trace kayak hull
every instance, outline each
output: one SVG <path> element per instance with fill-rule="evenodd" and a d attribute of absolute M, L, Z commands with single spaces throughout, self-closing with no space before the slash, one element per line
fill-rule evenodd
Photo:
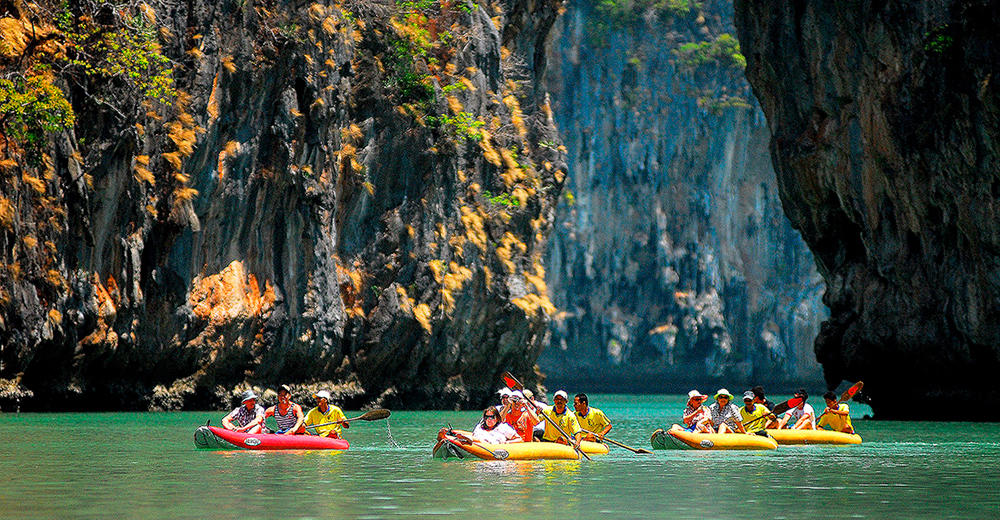
<path fill-rule="evenodd" d="M 827 430 L 803 430 L 781 429 L 768 429 L 767 432 L 780 445 L 796 445 L 817 444 L 840 445 L 854 445 L 861 444 L 862 440 L 859 435 Z"/>
<path fill-rule="evenodd" d="M 675 424 L 668 430 L 657 429 L 651 436 L 651 444 L 654 449 L 720 450 L 771 450 L 776 449 L 778 445 L 773 439 L 756 435 L 749 435 L 736 433 L 718 434 L 708 434 L 687 432 L 680 426 Z"/>
<path fill-rule="evenodd" d="M 196 447 L 202 449 L 233 450 L 345 450 L 349 448 L 348 441 L 338 438 L 332 438 L 309 435 L 251 434 L 232 431 L 212 426 L 199 426 L 194 435 L 194 442 Z"/>
<path fill-rule="evenodd" d="M 471 442 L 472 434 L 466 431 L 442 429 L 439 433 L 437 442 L 432 453 L 434 458 L 448 458 L 494 460 L 577 460 L 581 457 L 571 446 L 548 442 L 535 442 L 500 444 L 495 444 Z M 589 455 L 608 454 L 608 445 L 583 440 L 581 444 L 581 450 Z"/>

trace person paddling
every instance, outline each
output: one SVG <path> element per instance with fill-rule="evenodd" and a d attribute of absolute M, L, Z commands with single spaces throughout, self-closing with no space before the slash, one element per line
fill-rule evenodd
<path fill-rule="evenodd" d="M 224 428 L 228 430 L 253 434 L 257 433 L 261 433 L 265 418 L 264 415 L 265 412 L 263 407 L 257 404 L 257 395 L 251 390 L 247 390 L 241 394 L 241 405 L 223 418 L 222 423 Z"/>
<path fill-rule="evenodd" d="M 781 429 L 788 427 L 790 429 L 816 429 L 816 419 L 814 410 L 812 406 L 806 403 L 808 395 L 805 389 L 798 389 L 794 395 L 794 398 L 800 398 L 801 402 L 794 408 L 785 413 L 783 417 L 778 422 L 778 428 Z M 786 426 L 790 421 L 794 421 L 792 426 Z"/>
<path fill-rule="evenodd" d="M 267 409 L 264 413 L 264 418 L 273 416 L 278 426 L 278 431 L 275 433 L 286 434 L 300 434 L 305 433 L 304 422 L 304 415 L 301 407 L 297 404 L 291 402 L 290 397 L 291 393 L 290 388 L 286 385 L 280 385 L 278 392 L 278 404 Z"/>
<path fill-rule="evenodd" d="M 826 407 L 817 424 L 818 427 L 828 426 L 835 431 L 852 434 L 855 433 L 849 413 L 849 406 L 842 402 L 838 404 L 838 397 L 836 393 L 832 391 L 828 391 L 823 395 L 826 402 Z"/>
<path fill-rule="evenodd" d="M 578 393 L 574 398 L 574 406 L 576 418 L 584 432 L 584 439 L 592 441 L 603 441 L 604 437 L 612 428 L 612 424 L 603 411 L 589 406 L 589 400 L 587 395 L 583 393 Z"/>
<path fill-rule="evenodd" d="M 746 391 L 743 396 L 744 406 L 740 408 L 740 416 L 746 433 L 766 436 L 765 425 L 766 419 L 762 418 L 770 415 L 770 411 L 765 405 L 755 403 L 755 395 L 753 391 Z"/>
<path fill-rule="evenodd" d="M 304 425 L 308 427 L 312 425 L 326 425 L 315 428 L 317 435 L 334 438 L 340 438 L 342 433 L 342 428 L 346 429 L 350 428 L 350 424 L 345 421 L 346 417 L 340 408 L 329 404 L 331 396 L 326 390 L 322 390 L 313 395 L 317 402 L 317 406 L 309 410 L 305 417 Z"/>
<path fill-rule="evenodd" d="M 765 397 L 763 386 L 757 385 L 750 389 L 754 396 L 753 402 L 756 404 L 760 404 L 766 407 L 769 411 L 773 411 L 776 405 L 771 401 Z M 761 421 L 764 428 L 777 428 L 777 418 L 773 416 L 769 419 L 762 419 Z"/>
<path fill-rule="evenodd" d="M 572 437 L 573 445 L 578 448 L 582 439 L 583 434 L 579 424 L 574 414 L 567 409 L 568 395 L 564 390 L 559 390 L 554 395 L 553 399 L 554 405 L 542 408 L 541 412 L 546 417 L 544 433 L 542 437 L 542 441 L 551 442 L 556 442 L 566 444 L 567 441 L 552 423 L 558 424 L 560 428 Z"/>

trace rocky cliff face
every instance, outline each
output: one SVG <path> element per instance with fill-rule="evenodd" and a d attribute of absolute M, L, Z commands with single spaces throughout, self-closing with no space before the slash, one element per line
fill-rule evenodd
<path fill-rule="evenodd" d="M 810 246 L 828 286 L 825 301 L 832 311 L 815 345 L 829 383 L 861 379 L 878 418 L 955 418 L 950 412 L 955 402 L 969 402 L 989 408 L 1000 401 L 993 377 L 1000 366 L 1000 204 L 1000 172 L 997 154 L 1000 85 L 994 77 L 1000 67 L 1000 18 L 992 1 L 928 1 L 782 2 L 736 0 L 736 19 L 749 77 L 771 127 L 773 155 L 784 209 Z"/>
<path fill-rule="evenodd" d="M 549 248 L 548 283 L 561 314 L 553 323 L 552 346 L 542 354 L 541 367 L 554 383 L 600 390 L 687 391 L 691 385 L 744 385 L 752 381 L 774 386 L 822 380 L 811 346 L 826 312 L 820 301 L 824 288 L 806 246 L 784 216 L 768 151 L 768 131 L 763 116 L 750 95 L 732 25 L 732 7 L 729 1 L 701 2 L 576 2 L 558 22 L 554 33 L 547 84 L 553 95 L 556 120 L 568 151 L 569 176 Z"/>
<path fill-rule="evenodd" d="M 533 368 L 554 309 L 546 296 L 542 254 L 565 169 L 546 95 L 537 82 L 545 67 L 542 45 L 557 14 L 558 2 L 319 2 L 235 1 L 174 3 L 0 2 L 3 78 L 10 96 L 1 98 L 3 137 L 0 141 L 0 281 L 0 409 L 177 409 L 227 406 L 233 391 L 292 383 L 303 398 L 320 385 L 335 390 L 343 404 L 430 407 L 480 405 L 493 392 L 502 371 L 511 369 L 530 385 L 537 381 Z M 35 125 L 17 108 L 26 106 L 42 117 Z"/>

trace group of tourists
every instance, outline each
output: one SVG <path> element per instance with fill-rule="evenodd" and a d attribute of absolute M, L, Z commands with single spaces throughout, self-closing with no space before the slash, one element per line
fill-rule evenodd
<path fill-rule="evenodd" d="M 611 420 L 600 410 L 590 406 L 588 396 L 582 392 L 573 397 L 573 411 L 568 406 L 570 396 L 563 390 L 554 392 L 552 406 L 536 400 L 530 390 L 511 390 L 503 387 L 499 392 L 501 404 L 486 408 L 473 432 L 475 441 L 491 444 L 539 441 L 578 445 L 584 440 L 602 441 L 612 428 Z M 708 406 L 703 405 L 709 396 L 692 389 L 688 394 L 687 405 L 682 414 L 682 426 L 686 431 L 701 433 L 738 433 L 767 435 L 765 429 L 816 429 L 826 427 L 839 432 L 854 433 L 847 403 L 841 403 L 832 390 L 823 395 L 827 408 L 818 416 L 808 402 L 808 392 L 800 388 L 788 403 L 787 411 L 774 414 L 775 404 L 765 397 L 763 387 L 756 386 L 743 393 L 743 407 L 733 404 L 734 396 L 725 388 L 719 389 L 714 396 L 715 402 Z M 312 434 L 339 439 L 343 430 L 351 427 L 341 409 L 330 403 L 331 395 L 325 390 L 315 392 L 316 406 L 304 413 L 301 406 L 291 401 L 291 391 L 287 385 L 281 385 L 277 391 L 278 403 L 266 409 L 258 403 L 258 397 L 251 389 L 242 393 L 240 406 L 223 418 L 222 423 L 225 429 L 247 433 Z M 270 431 L 265 423 L 267 417 L 273 417 L 278 429 Z"/>
<path fill-rule="evenodd" d="M 313 434 L 326 437 L 340 438 L 342 430 L 351 427 L 342 411 L 339 407 L 330 404 L 331 395 L 325 390 L 318 391 L 313 396 L 316 400 L 316 406 L 304 414 L 301 406 L 291 401 L 291 389 L 286 385 L 281 385 L 277 391 L 278 403 L 266 409 L 257 403 L 259 397 L 251 390 L 244 391 L 241 397 L 241 405 L 223 418 L 222 423 L 225 429 L 253 434 L 258 433 L 274 433 L 290 435 L 305 434 Z M 277 426 L 277 430 L 272 431 L 267 428 L 265 419 L 272 416 Z"/>
<path fill-rule="evenodd" d="M 482 419 L 472 433 L 476 441 L 493 444 L 540 441 L 567 444 L 571 441 L 577 448 L 583 440 L 602 440 L 612 428 L 611 422 L 602 411 L 589 405 L 587 394 L 579 393 L 573 398 L 573 412 L 568 408 L 569 398 L 567 392 L 560 390 L 554 393 L 552 406 L 536 400 L 530 390 L 511 390 L 503 387 L 499 392 L 501 401 L 499 405 L 487 407 L 483 412 Z"/>
<path fill-rule="evenodd" d="M 830 390 L 823 395 L 826 405 L 825 409 L 818 418 L 813 407 L 807 403 L 808 395 L 806 389 L 799 389 L 789 401 L 790 407 L 779 418 L 773 411 L 776 405 L 765 397 L 763 387 L 755 386 L 743 394 L 743 406 L 740 407 L 733 403 L 734 396 L 725 388 L 719 389 L 714 396 L 715 403 L 705 407 L 704 402 L 710 397 L 692 389 L 688 394 L 688 402 L 682 416 L 683 427 L 686 431 L 701 433 L 739 433 L 767 435 L 765 429 L 815 429 L 827 427 L 835 431 L 854 434 L 854 430 L 850 419 L 848 404 L 840 402 L 836 394 Z"/>

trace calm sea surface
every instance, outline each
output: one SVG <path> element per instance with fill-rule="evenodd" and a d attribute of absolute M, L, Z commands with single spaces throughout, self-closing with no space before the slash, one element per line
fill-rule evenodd
<path fill-rule="evenodd" d="M 771 452 L 740 453 L 728 452 L 661 451 L 641 456 L 612 446 L 611 454 L 590 461 L 500 462 L 431 459 L 437 429 L 448 424 L 471 430 L 479 414 L 472 412 L 396 412 L 388 421 L 358 422 L 345 434 L 353 446 L 346 452 L 234 452 L 195 450 L 192 439 L 195 428 L 210 419 L 218 425 L 223 414 L 211 412 L 76 414 L 0 414 L 0 518 L 378 518 L 451 515 L 463 518 L 733 518 L 1000 518 L 1000 424 L 893 422 L 860 420 L 868 408 L 854 403 L 855 426 L 864 439 L 863 445 L 846 447 L 783 447 Z M 591 396 L 592 405 L 604 410 L 615 423 L 612 439 L 649 450 L 649 433 L 674 421 L 683 407 L 683 396 Z"/>

